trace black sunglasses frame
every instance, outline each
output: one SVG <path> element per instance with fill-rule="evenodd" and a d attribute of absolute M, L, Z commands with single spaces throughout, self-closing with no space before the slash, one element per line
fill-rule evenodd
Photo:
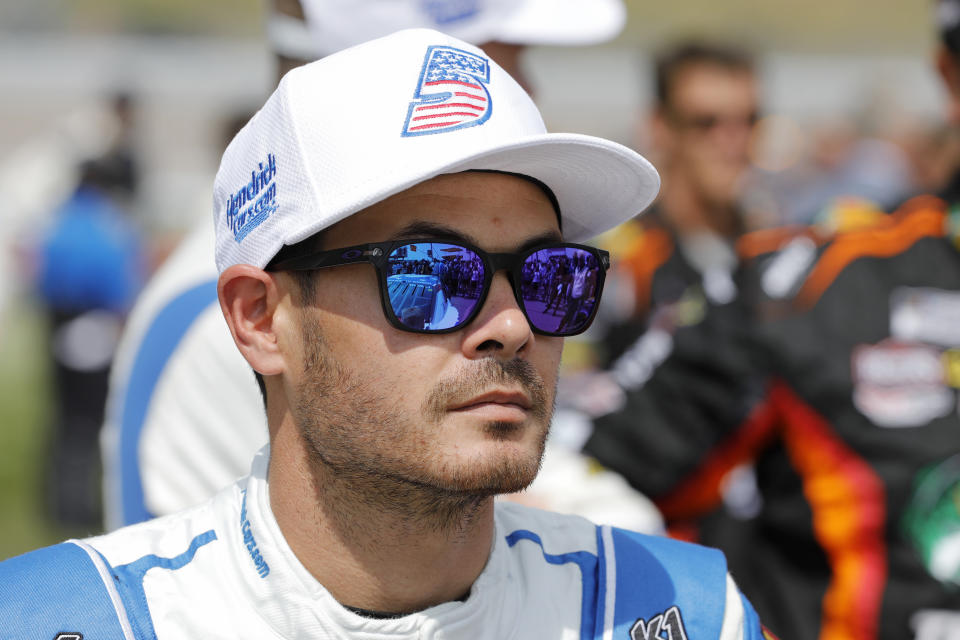
<path fill-rule="evenodd" d="M 531 248 L 519 253 L 490 253 L 464 241 L 440 238 L 420 238 L 364 244 L 330 250 L 314 252 L 281 260 L 266 267 L 267 271 L 308 271 L 353 264 L 369 263 L 374 266 L 378 277 L 381 305 L 385 316 L 392 326 L 403 331 L 429 335 L 451 333 L 462 329 L 473 321 L 484 305 L 495 273 L 505 269 L 517 303 L 532 330 L 537 334 L 555 337 L 566 337 L 580 334 L 587 330 L 593 321 L 598 308 L 606 273 L 610 266 L 609 252 L 586 245 L 564 242 L 548 243 Z M 390 254 L 396 249 L 402 246 L 435 243 L 457 246 L 472 252 L 480 258 L 484 265 L 484 276 L 480 295 L 473 309 L 463 321 L 452 327 L 441 329 L 416 329 L 402 323 L 395 313 L 390 303 L 387 278 Z M 540 250 L 570 248 L 582 250 L 594 256 L 599 266 L 594 295 L 596 301 L 590 314 L 579 330 L 572 332 L 551 332 L 540 329 L 534 325 L 523 301 L 521 289 L 523 263 L 531 255 Z"/>

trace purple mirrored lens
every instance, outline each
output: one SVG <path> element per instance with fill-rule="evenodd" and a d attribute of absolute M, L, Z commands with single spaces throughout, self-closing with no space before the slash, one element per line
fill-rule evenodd
<path fill-rule="evenodd" d="M 571 247 L 554 247 L 536 251 L 526 258 L 522 266 L 521 294 L 527 315 L 534 327 L 544 332 L 571 335 L 581 332 L 588 327 L 599 299 L 598 287 L 601 267 L 593 253 L 585 250 Z"/>
<path fill-rule="evenodd" d="M 439 243 L 413 243 L 398 247 L 390 253 L 388 263 L 387 286 L 390 304 L 396 317 L 406 326 L 412 329 L 424 331 L 450 329 L 462 325 L 473 311 L 480 297 L 484 280 L 484 263 L 474 252 L 455 244 Z"/>

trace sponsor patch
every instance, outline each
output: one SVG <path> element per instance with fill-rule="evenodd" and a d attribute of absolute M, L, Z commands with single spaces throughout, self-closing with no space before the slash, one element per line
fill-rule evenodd
<path fill-rule="evenodd" d="M 954 590 L 960 583 L 960 503 L 960 455 L 954 454 L 946 459 L 918 470 L 914 476 L 911 495 L 902 516 L 901 525 L 906 538 L 912 545 L 924 566 L 932 576 Z"/>
<path fill-rule="evenodd" d="M 673 348 L 673 337 L 669 332 L 656 328 L 652 328 L 645 333 L 628 349 L 617 359 L 612 368 L 612 377 L 621 388 L 628 390 L 635 390 L 641 388 L 649 379 L 656 368 L 666 360 Z"/>
<path fill-rule="evenodd" d="M 723 305 L 730 303 L 736 298 L 738 291 L 737 287 L 733 279 L 731 272 L 723 268 L 714 267 L 706 270 L 703 274 L 702 280 L 704 292 L 711 303 Z"/>
<path fill-rule="evenodd" d="M 945 370 L 946 382 L 949 386 L 956 388 L 960 388 L 960 349 L 948 349 L 942 355 Z"/>
<path fill-rule="evenodd" d="M 901 340 L 924 342 L 949 347 L 960 347 L 960 292 L 930 288 L 901 287 L 892 292 L 890 301 L 891 311 L 890 323 L 892 336 Z"/>
<path fill-rule="evenodd" d="M 447 46 L 430 46 L 427 51 L 416 89 L 408 110 L 402 133 L 405 137 L 441 133 L 480 125 L 488 120 L 492 112 L 492 100 L 486 85 L 490 83 L 490 63 L 486 58 L 470 52 Z"/>
<path fill-rule="evenodd" d="M 775 300 L 785 298 L 796 293 L 813 264 L 816 257 L 817 249 L 816 244 L 809 238 L 801 236 L 793 239 L 774 256 L 763 271 L 761 278 L 761 285 L 764 292 L 770 298 Z"/>
<path fill-rule="evenodd" d="M 630 640 L 688 640 L 680 610 L 676 605 L 663 613 L 656 615 L 648 621 L 643 619 L 637 619 L 630 631 Z"/>
<path fill-rule="evenodd" d="M 858 410 L 878 426 L 890 428 L 915 427 L 924 426 L 934 419 L 948 415 L 955 401 L 955 392 L 947 386 L 947 373 L 941 351 L 928 345 L 889 340 L 873 345 L 863 345 L 855 348 L 852 354 L 851 370 L 854 386 L 853 401 Z"/>
<path fill-rule="evenodd" d="M 921 609 L 912 614 L 910 620 L 910 625 L 915 633 L 914 640 L 949 640 L 957 637 L 960 632 L 960 612 L 951 610 Z"/>
<path fill-rule="evenodd" d="M 242 242 L 245 237 L 277 210 L 276 196 L 277 192 L 277 166 L 275 154 L 268 153 L 265 162 L 259 162 L 256 168 L 251 171 L 250 181 L 228 197 L 226 205 L 226 216 L 227 222 L 237 242 Z"/>

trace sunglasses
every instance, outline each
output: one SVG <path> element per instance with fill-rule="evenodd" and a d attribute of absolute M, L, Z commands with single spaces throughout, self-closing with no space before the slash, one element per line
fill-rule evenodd
<path fill-rule="evenodd" d="M 535 333 L 550 336 L 572 336 L 583 332 L 589 327 L 597 311 L 606 271 L 610 264 L 608 252 L 588 246 L 563 242 L 546 244 L 518 253 L 490 253 L 466 243 L 430 239 L 365 244 L 298 256 L 269 265 L 268 270 L 312 270 L 366 262 L 373 264 L 377 272 L 383 310 L 386 318 L 397 329 L 418 333 L 437 334 L 455 331 L 469 324 L 479 312 L 489 292 L 494 273 L 506 269 L 517 302 Z"/>
<path fill-rule="evenodd" d="M 693 130 L 699 133 L 711 132 L 721 126 L 753 129 L 760 120 L 760 114 L 756 112 L 740 115 L 698 114 L 685 116 L 675 111 L 670 115 L 673 122 L 677 127 Z"/>

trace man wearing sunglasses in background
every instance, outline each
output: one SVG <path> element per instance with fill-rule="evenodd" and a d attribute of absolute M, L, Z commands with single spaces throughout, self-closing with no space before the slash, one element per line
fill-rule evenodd
<path fill-rule="evenodd" d="M 675 332 L 669 353 L 657 367 L 614 368 L 603 393 L 612 400 L 593 415 L 586 452 L 653 498 L 671 527 L 724 550 L 740 586 L 785 640 L 836 638 L 941 640 L 960 637 L 960 429 L 958 360 L 960 339 L 960 255 L 958 251 L 960 173 L 938 195 L 914 198 L 874 225 L 826 236 L 814 229 L 769 238 L 768 252 L 744 263 L 739 312 L 734 305 L 713 307 L 697 326 Z M 942 40 L 937 57 L 952 126 L 960 127 L 960 0 L 939 0 L 934 6 Z"/>
<path fill-rule="evenodd" d="M 573 241 L 588 239 L 638 213 L 657 195 L 658 175 L 643 157 L 613 142 L 575 134 L 547 134 L 537 109 L 516 82 L 477 48 L 433 30 L 407 30 L 342 52 L 289 73 L 265 105 L 240 132 L 224 153 L 214 192 L 219 301 L 238 350 L 263 379 L 271 444 L 257 455 L 250 474 L 196 509 L 12 559 L 0 566 L 0 629 L 30 629 L 32 637 L 70 637 L 499 638 L 762 638 L 760 624 L 732 582 L 719 552 L 511 504 L 494 504 L 493 495 L 523 489 L 535 476 L 550 422 L 563 336 L 586 330 L 603 284 L 606 254 Z M 575 303 L 583 311 L 563 327 L 522 274 L 550 262 L 585 264 L 595 297 L 559 302 L 563 314 Z M 477 267 L 479 286 L 454 285 L 446 273 L 458 262 Z M 53 568 L 72 578 L 47 584 Z"/>
<path fill-rule="evenodd" d="M 621 272 L 633 286 L 634 306 L 630 319 L 612 327 L 602 342 L 608 359 L 617 359 L 642 335 L 653 328 L 672 333 L 676 327 L 697 322 L 707 302 L 718 304 L 729 302 L 737 293 L 731 276 L 739 261 L 733 244 L 749 227 L 742 204 L 750 166 L 750 146 L 759 112 L 758 88 L 752 60 L 747 53 L 730 46 L 689 41 L 676 44 L 657 56 L 654 68 L 654 105 L 644 131 L 653 158 L 663 177 L 663 189 L 649 213 L 620 232 L 628 241 L 620 264 Z"/>

